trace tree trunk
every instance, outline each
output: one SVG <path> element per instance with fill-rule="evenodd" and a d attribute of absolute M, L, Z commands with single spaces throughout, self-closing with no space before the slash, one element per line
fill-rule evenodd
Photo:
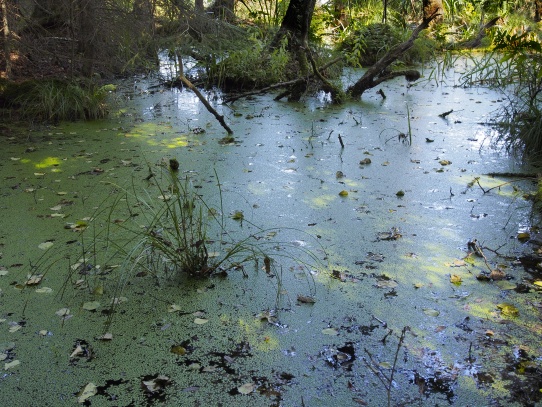
<path fill-rule="evenodd" d="M 220 20 L 229 21 L 235 21 L 235 14 L 234 10 L 235 6 L 235 0 L 215 0 L 211 6 L 208 9 L 209 12 L 213 12 Z"/>
<path fill-rule="evenodd" d="M 89 77 L 92 75 L 96 53 L 96 38 L 97 34 L 96 23 L 96 12 L 94 0 L 78 0 L 79 10 L 79 51 L 82 56 L 82 63 L 81 70 L 83 75 Z"/>
<path fill-rule="evenodd" d="M 333 3 L 333 15 L 335 19 L 336 22 L 340 25 L 341 29 L 345 29 L 349 24 L 349 20 L 348 16 L 346 12 L 347 9 L 346 4 L 347 6 L 346 0 L 334 0 Z"/>
<path fill-rule="evenodd" d="M 542 20 L 542 0 L 535 0 L 535 16 L 534 21 L 537 22 L 541 22 Z"/>
<path fill-rule="evenodd" d="M 423 0 L 423 20 L 428 20 L 432 15 L 437 15 L 439 16 L 433 19 L 433 23 L 437 23 L 442 21 L 444 13 L 444 9 L 443 7 L 442 0 Z"/>
<path fill-rule="evenodd" d="M 290 0 L 289 6 L 283 19 L 279 30 L 271 42 L 269 47 L 273 49 L 277 48 L 284 37 L 288 35 L 288 39 L 290 47 L 297 45 L 297 46 L 301 46 L 307 42 L 308 38 L 308 34 L 316 0 Z"/>
<path fill-rule="evenodd" d="M 0 4 L 2 13 L 3 35 L 4 39 L 5 68 L 5 75 L 6 79 L 9 79 L 11 75 L 11 36 L 9 26 L 8 9 L 7 4 L 7 0 L 0 0 Z"/>
<path fill-rule="evenodd" d="M 270 50 L 278 47 L 283 39 L 287 37 L 288 43 L 288 49 L 297 61 L 299 76 L 308 77 L 309 73 L 309 63 L 307 59 L 308 45 L 308 35 L 316 0 L 290 0 L 289 6 L 283 19 L 279 30 L 269 45 Z M 289 92 L 289 101 L 298 101 L 307 89 L 307 82 L 303 81 L 293 85 Z"/>
<path fill-rule="evenodd" d="M 195 0 L 195 11 L 198 13 L 202 13 L 204 10 L 204 4 L 203 0 Z"/>

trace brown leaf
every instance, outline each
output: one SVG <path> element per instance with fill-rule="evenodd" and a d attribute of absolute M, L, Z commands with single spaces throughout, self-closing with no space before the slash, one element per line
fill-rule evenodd
<path fill-rule="evenodd" d="M 297 298 L 298 301 L 302 303 L 314 304 L 316 301 L 313 297 L 309 296 L 298 295 Z"/>

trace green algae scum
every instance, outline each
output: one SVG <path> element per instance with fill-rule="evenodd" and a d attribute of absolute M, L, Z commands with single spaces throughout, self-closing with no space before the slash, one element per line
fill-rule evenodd
<path fill-rule="evenodd" d="M 526 194 L 536 186 L 528 180 L 502 178 L 488 173 L 530 172 L 486 142 L 491 128 L 482 124 L 499 104 L 499 95 L 485 89 L 463 89 L 426 83 L 409 88 L 399 79 L 386 86 L 387 99 L 368 91 L 362 102 L 336 107 L 316 100 L 306 106 L 279 103 L 266 96 L 215 107 L 235 132 L 229 143 L 221 143 L 225 132 L 192 94 L 175 90 L 146 91 L 153 83 L 119 84 L 119 95 L 130 95 L 131 101 L 105 120 L 37 128 L 4 137 L 0 162 L 2 223 L 0 241 L 0 350 L 1 366 L 0 404 L 4 406 L 416 406 L 532 406 L 541 401 L 541 275 L 535 252 L 538 236 Z M 221 220 L 220 227 L 210 221 L 204 242 L 209 259 L 227 254 L 238 240 L 247 239 L 258 254 L 249 261 L 215 270 L 210 277 L 196 278 L 179 271 L 137 239 L 147 232 L 150 218 L 168 202 L 157 185 L 168 180 L 161 175 L 172 158 L 179 162 L 178 179 L 186 180 L 210 209 L 203 216 Z"/>

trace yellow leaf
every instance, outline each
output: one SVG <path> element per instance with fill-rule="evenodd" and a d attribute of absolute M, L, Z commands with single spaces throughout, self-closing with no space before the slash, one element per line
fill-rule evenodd
<path fill-rule="evenodd" d="M 171 347 L 170 351 L 175 354 L 178 355 L 182 356 L 186 354 L 186 349 L 183 347 L 179 345 L 175 345 Z"/>
<path fill-rule="evenodd" d="M 533 284 L 537 286 L 542 287 L 542 281 L 540 280 L 536 280 L 538 281 L 534 281 Z"/>
<path fill-rule="evenodd" d="M 509 303 L 502 303 L 497 305 L 497 308 L 500 309 L 503 316 L 507 316 L 511 317 L 518 316 L 519 314 L 519 310 L 513 305 Z"/>
<path fill-rule="evenodd" d="M 451 274 L 450 281 L 451 283 L 460 286 L 462 282 L 462 280 L 461 276 L 453 274 L 452 276 Z"/>
<path fill-rule="evenodd" d="M 344 190 L 343 190 L 339 192 L 339 196 L 344 197 L 348 196 L 348 191 Z"/>

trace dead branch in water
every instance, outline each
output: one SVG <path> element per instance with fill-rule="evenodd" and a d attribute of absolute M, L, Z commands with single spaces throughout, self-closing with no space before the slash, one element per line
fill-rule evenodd
<path fill-rule="evenodd" d="M 199 99 L 204 105 L 210 113 L 212 113 L 226 131 L 231 135 L 233 132 L 229 126 L 225 123 L 224 116 L 218 114 L 218 113 L 209 103 L 205 98 L 199 91 L 183 74 L 179 75 L 179 80 L 187 87 L 193 92 L 194 92 Z"/>

